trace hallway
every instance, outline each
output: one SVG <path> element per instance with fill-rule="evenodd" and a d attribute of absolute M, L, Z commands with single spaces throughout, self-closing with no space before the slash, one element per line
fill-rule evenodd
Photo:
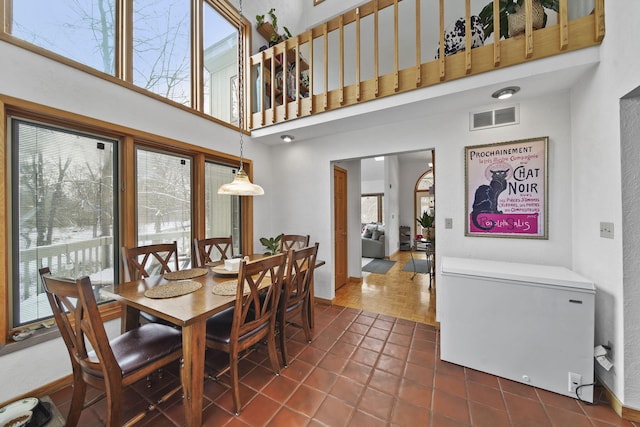
<path fill-rule="evenodd" d="M 432 325 L 436 325 L 435 317 L 436 291 L 434 276 L 431 290 L 429 290 L 429 275 L 419 273 L 412 279 L 413 271 L 403 271 L 405 264 L 411 261 L 411 251 L 400 251 L 390 257 L 390 261 L 397 261 L 386 274 L 380 274 L 363 272 L 362 282 L 356 281 L 351 281 L 337 290 L 334 301 L 335 305 L 359 309 Z M 413 252 L 415 259 L 425 259 L 425 252 Z"/>

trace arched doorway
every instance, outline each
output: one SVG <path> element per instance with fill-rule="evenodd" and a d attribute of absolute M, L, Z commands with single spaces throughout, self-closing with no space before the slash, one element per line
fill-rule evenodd
<path fill-rule="evenodd" d="M 433 167 L 432 167 L 425 172 L 424 172 L 416 182 L 414 190 L 414 215 L 416 219 L 414 224 L 415 235 L 422 234 L 422 227 L 417 220 L 417 218 L 421 218 L 424 212 L 431 216 L 435 216 L 435 189 L 434 182 Z"/>

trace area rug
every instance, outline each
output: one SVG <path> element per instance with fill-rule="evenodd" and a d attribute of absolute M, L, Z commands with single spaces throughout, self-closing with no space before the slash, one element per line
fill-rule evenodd
<path fill-rule="evenodd" d="M 374 259 L 363 267 L 362 271 L 380 274 L 385 274 L 396 262 L 396 261 L 381 259 Z"/>
<path fill-rule="evenodd" d="M 404 267 L 403 266 L 403 271 L 406 271 L 420 273 L 425 273 L 425 274 L 430 272 L 430 261 L 423 259 L 418 259 L 414 260 L 408 260 Z M 415 267 L 413 266 L 415 262 Z"/>

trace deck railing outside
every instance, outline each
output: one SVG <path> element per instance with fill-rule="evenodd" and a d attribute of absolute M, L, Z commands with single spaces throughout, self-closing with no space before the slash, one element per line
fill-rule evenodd
<path fill-rule="evenodd" d="M 500 31 L 500 5 L 505 0 L 493 0 L 494 32 L 481 46 L 472 48 L 473 41 L 472 27 L 465 25 L 464 36 L 465 48 L 455 54 L 445 55 L 445 36 L 459 17 L 470 23 L 488 1 L 472 0 L 447 0 L 445 9 L 445 0 L 373 0 L 365 4 L 254 55 L 250 59 L 250 76 L 251 110 L 249 126 L 254 129 L 428 86 L 599 44 L 604 36 L 604 0 L 586 0 L 591 13 L 569 20 L 568 0 L 556 0 L 559 12 L 545 11 L 555 19 L 543 28 L 534 30 L 534 5 L 540 0 L 523 0 L 526 21 L 523 34 L 505 39 L 495 40 Z"/>

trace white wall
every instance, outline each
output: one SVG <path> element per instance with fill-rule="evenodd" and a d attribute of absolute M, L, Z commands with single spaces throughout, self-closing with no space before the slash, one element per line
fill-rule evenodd
<path fill-rule="evenodd" d="M 399 161 L 397 156 L 387 156 L 385 159 L 385 180 L 384 203 L 385 242 L 385 256 L 390 256 L 399 250 L 399 215 L 401 208 L 399 201 L 400 188 L 399 171 Z"/>
<path fill-rule="evenodd" d="M 609 373 L 598 367 L 596 373 L 626 406 L 640 408 L 640 367 L 637 362 L 640 358 L 640 332 L 632 319 L 637 318 L 638 305 L 626 305 L 628 295 L 633 300 L 638 301 L 637 277 L 623 278 L 623 262 L 622 239 L 630 239 L 626 244 L 637 251 L 640 246 L 635 230 L 625 230 L 622 223 L 621 166 L 620 135 L 620 98 L 640 85 L 640 58 L 637 53 L 640 29 L 636 23 L 640 14 L 640 2 L 632 0 L 605 2 L 606 34 L 601 47 L 601 63 L 592 75 L 587 76 L 574 87 L 571 94 L 572 151 L 573 165 L 572 177 L 574 218 L 572 222 L 573 234 L 573 266 L 576 271 L 594 281 L 597 287 L 596 300 L 596 344 L 609 342 L 613 345 L 614 367 Z M 599 238 L 599 225 L 601 221 L 614 222 L 615 239 Z"/>
<path fill-rule="evenodd" d="M 571 160 L 569 104 L 567 94 L 560 93 L 554 97 L 537 98 L 522 104 L 520 125 L 473 132 L 468 131 L 468 111 L 427 116 L 403 122 L 383 123 L 378 126 L 297 143 L 275 149 L 272 158 L 274 175 L 272 184 L 278 188 L 278 203 L 288 207 L 287 218 L 303 217 L 313 227 L 322 228 L 317 235 L 322 247 L 327 247 L 331 238 L 330 229 L 319 225 L 332 222 L 331 201 L 331 161 L 372 156 L 389 152 L 389 141 L 394 141 L 394 150 L 398 152 L 425 149 L 426 144 L 435 148 L 438 165 L 436 179 L 438 183 L 438 217 L 453 217 L 453 229 L 444 230 L 442 220 L 436 224 L 438 238 L 436 251 L 443 256 L 466 256 L 499 260 L 538 263 L 571 267 L 571 232 L 572 216 L 567 201 L 571 199 Z M 464 146 L 520 139 L 546 135 L 550 136 L 549 240 L 508 239 L 464 237 Z M 333 285 L 331 276 L 316 281 L 316 294 L 333 299 Z M 314 195 L 315 204 L 295 203 L 295 196 L 303 185 L 308 187 L 307 192 Z M 283 173 L 292 163 L 300 162 L 300 151 L 305 153 L 305 159 L 313 159 L 303 168 L 296 168 L 296 174 Z M 349 264 L 361 262 L 350 254 Z M 325 271 L 333 270 L 332 262 L 328 262 Z"/>
<path fill-rule="evenodd" d="M 24 394 L 71 374 L 71 365 L 68 352 L 62 338 L 42 342 L 25 350 L 10 353 L 0 357 L 0 376 L 3 380 L 0 384 L 0 402 L 8 402 L 17 395 Z M 120 335 L 120 320 L 114 320 L 105 323 L 105 330 L 110 338 Z"/>
<path fill-rule="evenodd" d="M 361 194 L 369 194 L 384 193 L 385 190 L 384 181 L 385 161 L 377 161 L 372 158 L 361 159 Z"/>

